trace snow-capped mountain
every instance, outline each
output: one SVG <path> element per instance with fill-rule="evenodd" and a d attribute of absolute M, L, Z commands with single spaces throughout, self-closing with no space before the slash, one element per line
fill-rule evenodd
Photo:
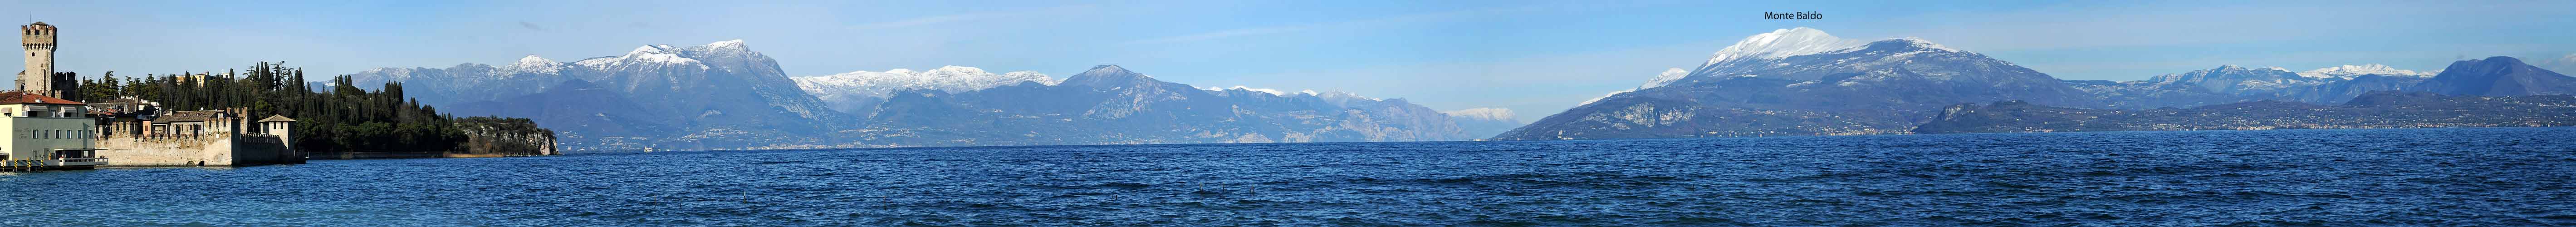
<path fill-rule="evenodd" d="M 1793 56 L 1852 50 L 1870 42 L 1866 40 L 1844 39 L 1830 35 L 1820 30 L 1803 27 L 1781 29 L 1748 37 L 1715 53 L 1705 64 L 1714 65 L 1721 62 L 1763 59 L 1776 59 Z"/>
<path fill-rule="evenodd" d="M 2216 68 L 2175 74 L 2160 75 L 2149 80 L 2149 86 L 2194 88 L 2213 93 L 2239 96 L 2252 95 L 2266 96 L 2279 94 L 2293 87 L 2318 85 L 2336 80 L 2343 77 L 2308 77 L 2278 67 L 2258 68 L 2249 68 L 2232 65 L 2224 65 Z"/>
<path fill-rule="evenodd" d="M 444 107 L 459 116 L 512 114 L 529 115 L 539 123 L 557 128 L 567 149 L 696 149 L 820 143 L 817 135 L 840 123 L 840 112 L 830 110 L 780 72 L 775 61 L 751 49 L 740 39 L 695 46 L 643 45 L 619 55 L 584 59 L 567 63 L 530 55 L 501 67 L 471 63 L 445 68 L 375 68 L 352 75 L 363 88 L 374 89 L 385 82 L 402 82 L 406 90 L 423 102 Z M 530 98 L 553 100 L 580 100 L 533 106 Z M 647 130 L 609 123 L 665 125 Z M 618 135 L 620 139 L 592 135 Z M 566 84 L 578 87 L 555 89 Z M 601 116 L 620 120 L 603 121 Z"/>
<path fill-rule="evenodd" d="M 1196 143 L 1379 141 L 1425 141 L 1473 139 L 1445 114 L 1399 99 L 1371 98 L 1345 92 L 1290 92 L 1241 86 L 1229 88 L 1199 87 L 1163 81 L 1113 65 L 1102 65 L 1066 78 L 1064 82 L 1053 84 L 1030 82 L 953 93 L 937 90 L 899 90 L 866 114 L 868 121 L 862 127 L 841 133 L 857 143 L 875 146 L 1014 145 Z"/>
<path fill-rule="evenodd" d="M 2058 105 L 2097 106 L 2085 93 L 2043 73 L 1972 52 L 1958 50 L 1918 38 L 1898 38 L 1870 41 L 1843 39 L 1812 28 L 1790 28 L 1750 36 L 1715 53 L 1706 63 L 1683 74 L 1671 69 L 1632 92 L 1618 92 L 1494 137 L 1506 140 L 1553 139 L 1703 137 L 1724 136 L 1899 133 L 1914 124 L 1909 120 L 1929 115 L 1921 110 L 1959 103 L 2021 100 Z"/>
<path fill-rule="evenodd" d="M 1464 133 L 1481 138 L 1487 138 L 1526 124 L 1519 120 L 1513 110 L 1502 108 L 1472 108 L 1442 112 L 1455 122 Z"/>
<path fill-rule="evenodd" d="M 2365 64 L 2363 65 L 2344 65 L 2299 72 L 2298 75 L 2306 77 L 2317 78 L 2335 78 L 2348 79 L 2362 75 L 2394 75 L 2428 77 L 2438 74 L 2439 70 L 2428 72 L 2419 72 L 2411 70 L 2397 69 L 2388 66 L 2377 64 Z"/>
<path fill-rule="evenodd" d="M 1243 91 L 1250 91 L 1271 94 L 1275 96 L 1291 96 L 1292 93 L 1277 89 L 1261 88 L 1256 88 L 1240 85 L 1230 87 L 1204 87 L 1203 90 L 1216 91 L 1234 91 L 1238 90 Z M 1319 94 L 1318 92 L 1311 90 L 1301 90 L 1292 94 L 1299 94 L 1314 95 Z"/>
<path fill-rule="evenodd" d="M 1718 81 L 1746 76 L 1818 82 L 1799 86 L 1822 85 L 1848 87 L 1868 87 L 1886 85 L 1924 83 L 1932 87 L 1950 86 L 1993 87 L 1998 89 L 1943 89 L 1947 91 L 1986 97 L 2025 95 L 2043 96 L 2081 93 L 2064 86 L 2062 82 L 2043 73 L 1972 52 L 1958 50 L 1923 39 L 1907 37 L 1866 42 L 1836 37 L 1819 30 L 1801 27 L 1781 30 L 1750 36 L 1714 54 L 1710 61 L 1678 79 L 1660 83 L 1664 86 Z M 2030 101 L 2054 104 L 2075 104 L 2061 98 L 2039 97 L 2044 99 Z"/>
<path fill-rule="evenodd" d="M 527 55 L 511 65 L 505 66 L 500 68 L 501 72 L 507 74 L 558 74 L 567 67 L 567 64 L 555 61 L 535 55 Z"/>
<path fill-rule="evenodd" d="M 2121 82 L 2099 81 L 2069 81 L 2080 89 L 2091 93 L 2112 108 L 2142 109 L 2168 107 L 2182 108 L 2207 105 L 2266 100 L 2279 100 L 2318 103 L 2340 102 L 2370 91 L 2382 89 L 2394 89 L 2422 80 L 2419 76 L 2397 74 L 2398 70 L 2366 66 L 2336 67 L 2305 72 L 2295 72 L 2279 67 L 2250 68 L 2233 65 L 2224 65 L 2216 68 L 2155 76 L 2146 80 Z"/>
<path fill-rule="evenodd" d="M 906 69 L 895 69 L 883 71 L 858 71 L 829 75 L 792 78 L 800 89 L 815 96 L 836 110 L 855 112 L 867 105 L 880 101 L 895 92 L 903 90 L 937 90 L 955 93 L 1029 82 L 1051 85 L 1062 82 L 1045 74 L 1032 71 L 1020 71 L 995 74 L 976 67 L 954 66 L 945 66 L 936 69 L 921 71 Z"/>
<path fill-rule="evenodd" d="M 1644 89 L 1664 86 L 1681 79 L 1689 75 L 1691 71 L 1678 68 L 1668 68 L 1667 70 L 1659 74 L 1653 79 L 1635 89 Z"/>

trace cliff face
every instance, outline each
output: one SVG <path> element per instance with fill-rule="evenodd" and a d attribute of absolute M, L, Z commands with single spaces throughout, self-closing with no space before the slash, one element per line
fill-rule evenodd
<path fill-rule="evenodd" d="M 515 155 L 557 155 L 556 138 L 552 130 L 535 127 L 534 123 L 527 119 L 505 119 L 482 117 L 473 117 L 457 120 L 456 125 L 470 138 L 462 148 L 467 154 L 504 156 Z"/>

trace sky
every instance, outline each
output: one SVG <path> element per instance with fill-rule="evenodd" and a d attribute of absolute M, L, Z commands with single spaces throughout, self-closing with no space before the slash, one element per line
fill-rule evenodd
<path fill-rule="evenodd" d="M 62 29 L 56 68 L 93 77 L 106 70 L 133 75 L 244 68 L 257 61 L 284 61 L 315 76 L 346 74 L 379 67 L 445 67 L 463 63 L 505 65 L 529 54 L 561 61 L 615 55 L 648 44 L 695 45 L 737 39 L 777 60 L 790 76 L 816 76 L 845 72 L 968 66 L 994 71 L 1036 71 L 1063 78 L 1100 64 L 1114 64 L 1161 79 L 1203 87 L 1243 86 L 1284 90 L 1341 90 L 1378 98 L 1401 98 L 1436 109 L 1509 108 L 1529 122 L 1611 92 L 1633 88 L 1668 68 L 1691 68 L 1743 37 L 1782 28 L 1813 27 L 1843 38 L 1877 39 L 1915 37 L 2019 64 L 2062 79 L 2135 80 L 2226 65 L 2273 66 L 2303 70 L 2350 64 L 2381 64 L 2418 71 L 2437 70 L 2456 60 L 2508 55 L 2560 71 L 2576 71 L 2576 5 L 2576 1 L 2205 1 L 2099 2 L 1996 1 L 1842 2 L 1834 1 L 842 1 L 737 3 L 726 1 L 0 1 L 0 19 L 47 22 Z M 1822 12 L 1819 20 L 1765 20 L 1765 12 Z"/>

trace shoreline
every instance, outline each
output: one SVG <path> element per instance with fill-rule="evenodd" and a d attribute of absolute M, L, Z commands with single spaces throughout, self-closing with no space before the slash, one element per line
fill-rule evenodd
<path fill-rule="evenodd" d="M 1150 144 L 1080 144 L 1058 145 L 1019 145 L 884 147 L 811 148 L 765 149 L 728 149 L 627 151 L 589 151 L 568 153 L 563 155 L 623 154 L 635 154 L 665 152 L 747 151 L 844 150 L 887 149 L 940 149 L 963 148 L 1086 146 L 1175 146 L 1268 144 L 1277 145 L 1300 144 L 1368 143 L 1417 143 L 1440 142 L 1531 142 L 1564 141 L 1625 140 L 1713 139 L 1747 138 L 1810 137 L 1875 136 L 1959 135 L 1966 134 L 2061 133 L 2106 133 L 2139 132 L 2200 131 L 2263 131 L 2286 130 L 2376 130 L 2399 129 L 2447 129 L 2470 128 L 2535 128 L 2576 127 L 2576 126 L 2502 126 L 2498 127 L 2360 127 L 2338 128 L 2285 128 L 2263 129 L 2207 129 L 2091 131 L 1973 132 L 1943 133 L 1898 133 L 1876 134 L 1812 135 L 1751 136 L 1739 137 L 1684 137 L 1662 138 L 1617 138 L 1550 140 L 1491 140 L 1487 139 L 1446 141 L 1361 141 L 1339 142 L 1283 142 L 1261 143 L 1172 143 Z"/>

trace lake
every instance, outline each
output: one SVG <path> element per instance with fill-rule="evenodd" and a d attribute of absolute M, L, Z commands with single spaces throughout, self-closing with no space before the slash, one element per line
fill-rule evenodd
<path fill-rule="evenodd" d="M 2411 129 L 2035 133 L 1502 142 L 1428 142 L 1059 146 L 676 152 L 461 159 L 317 160 L 309 164 L 224 168 L 132 168 L 0 174 L 0 224 L 15 226 L 215 225 L 220 226 L 332 225 L 337 226 L 497 225 L 508 226 L 773 225 L 824 226 L 861 225 L 1648 225 L 2052 225 L 2064 223 L 2115 225 L 2576 225 L 2576 127 Z"/>

